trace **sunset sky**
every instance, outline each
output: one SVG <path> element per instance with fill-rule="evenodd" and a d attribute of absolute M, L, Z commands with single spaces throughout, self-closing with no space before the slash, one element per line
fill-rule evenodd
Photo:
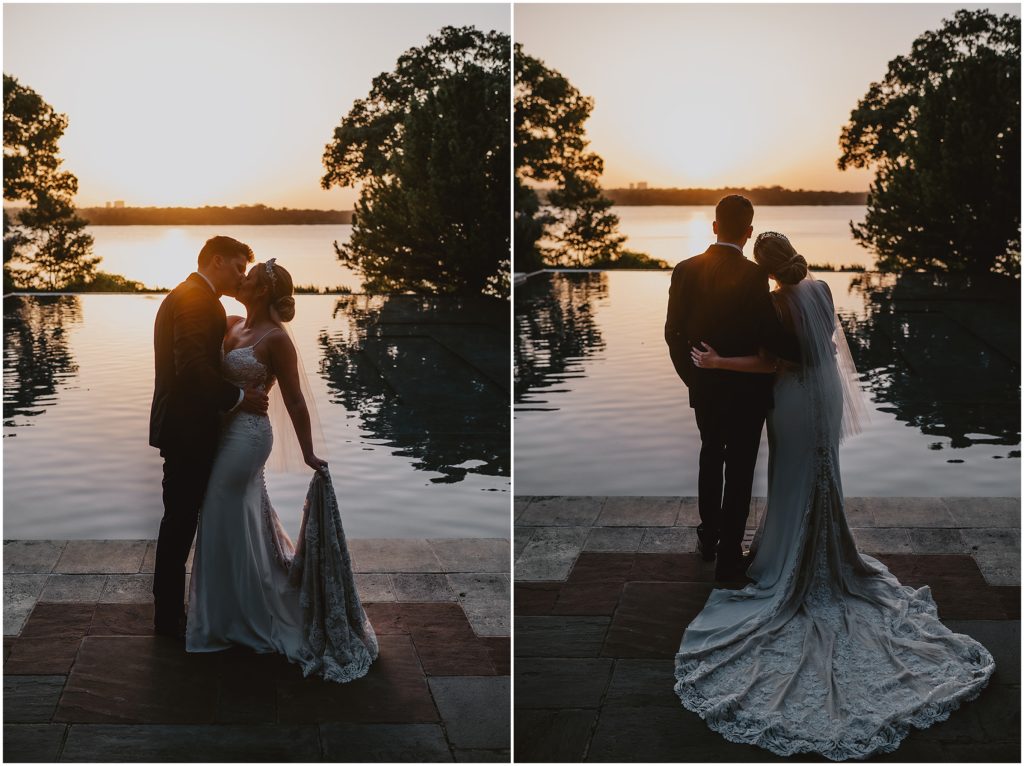
<path fill-rule="evenodd" d="M 559 71 L 597 103 L 587 126 L 593 147 L 605 160 L 604 186 L 614 187 L 645 180 L 652 186 L 700 187 L 777 185 L 828 190 L 866 190 L 873 174 L 862 170 L 837 171 L 839 131 L 872 82 L 883 79 L 889 59 L 908 52 L 919 34 L 936 29 L 959 8 L 988 8 L 997 13 L 1019 14 L 1019 5 L 886 4 L 775 4 L 721 5 L 517 5 L 514 35 L 525 51 Z"/>
<path fill-rule="evenodd" d="M 392 69 L 399 55 L 445 25 L 469 25 L 510 33 L 510 8 L 503 4 L 395 5 L 108 5 L 4 4 L 3 69 L 70 118 L 61 146 L 66 168 L 76 174 L 80 183 L 77 205 L 85 207 L 119 199 L 130 205 L 228 205 L 261 203 L 277 206 L 348 209 L 356 198 L 355 190 L 320 189 L 322 151 L 353 101 L 368 94 L 373 76 Z"/>

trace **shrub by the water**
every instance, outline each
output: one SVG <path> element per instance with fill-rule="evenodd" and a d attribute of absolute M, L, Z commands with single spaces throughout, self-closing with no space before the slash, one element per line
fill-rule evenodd
<path fill-rule="evenodd" d="M 671 268 L 670 264 L 661 259 L 650 256 L 644 253 L 630 250 L 622 250 L 617 257 L 598 260 L 592 264 L 591 268 L 612 269 L 644 269 L 659 270 Z"/>
<path fill-rule="evenodd" d="M 138 281 L 128 279 L 120 275 L 97 271 L 89 280 L 78 279 L 68 283 L 64 289 L 65 292 L 114 292 L 127 293 L 150 292 L 165 292 L 166 288 L 151 288 Z"/>

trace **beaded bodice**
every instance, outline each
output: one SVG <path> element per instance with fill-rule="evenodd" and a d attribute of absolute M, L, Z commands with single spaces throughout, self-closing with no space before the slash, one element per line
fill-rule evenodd
<path fill-rule="evenodd" d="M 266 365 L 256 358 L 253 345 L 233 349 L 223 354 L 222 359 L 222 371 L 225 379 L 234 385 L 244 388 L 259 388 L 266 391 L 273 384 L 274 380 Z"/>

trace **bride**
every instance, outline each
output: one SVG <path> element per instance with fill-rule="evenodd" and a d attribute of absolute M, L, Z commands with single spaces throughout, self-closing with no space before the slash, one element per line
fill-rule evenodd
<path fill-rule="evenodd" d="M 994 660 L 985 648 L 968 636 L 953 633 L 940 622 L 929 588 L 904 587 L 877 559 L 858 553 L 843 511 L 838 452 L 840 437 L 857 431 L 861 402 L 852 364 L 827 285 L 810 277 L 805 262 L 784 235 L 765 231 L 755 241 L 754 258 L 779 285 L 772 297 L 784 323 L 799 338 L 803 365 L 794 368 L 762 355 L 738 358 L 719 357 L 708 345 L 692 353 L 695 365 L 747 372 L 777 371 L 774 389 L 775 408 L 768 414 L 769 466 L 767 510 L 755 535 L 748 574 L 752 582 L 739 590 L 713 590 L 703 610 L 685 630 L 676 658 L 675 689 L 685 707 L 699 714 L 711 728 L 732 741 L 757 745 L 781 756 L 814 751 L 836 761 L 894 751 L 912 727 L 925 728 L 948 717 L 962 702 L 978 696 L 994 671 Z"/>
<path fill-rule="evenodd" d="M 253 265 L 238 290 L 236 298 L 246 306 L 246 317 L 228 317 L 222 365 L 224 378 L 242 388 L 259 388 L 269 392 L 276 381 L 307 465 L 316 472 L 309 487 L 297 546 L 292 544 L 270 502 L 264 479 L 264 469 L 275 439 L 269 418 L 239 410 L 228 416 L 223 428 L 201 511 L 190 584 L 186 636 L 187 652 L 212 652 L 240 644 L 261 653 L 280 653 L 301 666 L 304 675 L 316 674 L 330 681 L 347 682 L 365 675 L 378 652 L 377 641 L 358 598 L 334 491 L 324 462 L 314 454 L 311 421 L 300 383 L 304 382 L 292 340 L 282 325 L 295 316 L 292 280 L 287 271 L 271 260 Z"/>

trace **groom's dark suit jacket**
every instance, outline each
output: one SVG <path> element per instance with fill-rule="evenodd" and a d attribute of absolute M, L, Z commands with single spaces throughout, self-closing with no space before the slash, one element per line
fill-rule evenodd
<path fill-rule="evenodd" d="M 767 272 L 736 249 L 725 245 L 714 244 L 704 253 L 679 262 L 673 271 L 665 330 L 665 337 L 675 369 L 688 388 L 690 407 L 705 407 L 720 404 L 768 409 L 772 407 L 773 375 L 698 368 L 693 365 L 689 350 L 703 341 L 723 356 L 744 356 L 757 354 L 761 346 L 781 357 L 793 361 L 799 361 L 799 349 L 795 337 L 784 329 L 771 302 Z"/>
<path fill-rule="evenodd" d="M 220 424 L 219 413 L 233 408 L 239 400 L 239 389 L 223 380 L 220 373 L 222 343 L 226 328 L 226 318 L 223 306 L 205 279 L 196 272 L 169 293 L 162 303 L 156 316 L 154 336 L 155 364 L 155 387 L 150 420 L 150 444 L 163 450 L 186 449 L 212 453 L 216 445 Z"/>

